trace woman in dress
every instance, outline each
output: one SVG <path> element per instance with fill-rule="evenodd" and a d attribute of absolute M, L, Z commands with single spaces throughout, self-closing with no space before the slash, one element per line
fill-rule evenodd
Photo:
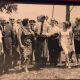
<path fill-rule="evenodd" d="M 18 34 L 17 35 L 20 47 L 21 55 L 21 64 L 23 68 L 24 68 L 26 72 L 30 72 L 28 70 L 28 66 L 30 62 L 32 51 L 32 43 L 31 39 L 34 34 L 34 33 L 30 28 L 28 25 L 28 19 L 23 19 L 22 24 L 23 22 L 23 26 L 21 26 L 18 30 Z"/>
<path fill-rule="evenodd" d="M 71 24 L 72 23 L 66 22 L 64 23 L 63 24 L 63 28 L 60 33 L 61 35 L 61 42 L 60 40 L 61 44 L 61 45 L 65 53 L 67 64 L 68 68 L 71 68 L 70 62 L 71 56 L 74 51 L 74 44 L 73 39 L 74 41 L 73 36 L 73 34 Z"/>

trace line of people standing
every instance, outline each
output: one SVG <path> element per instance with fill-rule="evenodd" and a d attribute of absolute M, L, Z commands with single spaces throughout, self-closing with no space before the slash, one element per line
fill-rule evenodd
<path fill-rule="evenodd" d="M 48 23 L 48 17 L 43 15 L 37 17 L 37 22 L 34 20 L 30 20 L 26 18 L 22 20 L 20 19 L 17 20 L 17 22 L 13 19 L 9 19 L 9 21 L 3 21 L 3 23 L 1 23 L 0 29 L 2 37 L 0 36 L 2 39 L 1 45 L 2 45 L 1 49 L 1 53 L 5 53 L 0 55 L 4 57 L 2 61 L 1 59 L 0 62 L 3 64 L 0 66 L 2 71 L 3 70 L 5 71 L 3 72 L 8 72 L 8 71 L 11 67 L 15 67 L 16 66 L 18 62 L 20 62 L 19 65 L 20 67 L 25 69 L 26 72 L 28 72 L 28 67 L 29 63 L 32 63 L 33 57 L 33 53 L 35 57 L 35 66 L 39 68 L 41 67 L 45 67 L 47 62 L 48 56 L 49 54 L 49 59 L 50 65 L 52 65 L 56 66 L 59 62 L 60 58 L 60 54 L 61 50 L 63 50 L 65 54 L 66 64 L 69 67 L 67 68 L 71 68 L 70 61 L 72 58 L 73 53 L 79 53 L 78 50 L 79 52 L 79 38 L 78 39 L 76 38 L 74 38 L 74 33 L 77 35 L 75 36 L 79 37 L 80 33 L 76 33 L 76 29 L 74 28 L 79 26 L 79 19 L 77 19 L 78 25 L 76 22 L 76 26 L 74 27 L 72 27 L 71 23 L 66 21 L 65 23 L 64 21 L 60 27 L 58 23 L 56 20 L 51 20 L 51 23 Z M 77 63 L 79 59 L 77 54 Z"/>

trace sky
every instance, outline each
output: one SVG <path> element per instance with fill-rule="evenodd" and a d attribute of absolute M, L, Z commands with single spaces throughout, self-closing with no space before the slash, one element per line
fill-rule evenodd
<path fill-rule="evenodd" d="M 47 15 L 49 18 L 50 20 L 52 17 L 52 13 L 53 5 L 47 5 L 33 4 L 16 4 L 18 5 L 18 9 L 17 12 L 14 12 L 10 14 L 7 14 L 0 12 L 0 17 L 8 19 L 10 17 L 14 17 L 16 19 L 20 18 L 18 19 L 22 18 L 21 19 L 25 18 L 34 19 L 36 20 L 36 17 L 42 14 L 43 15 Z M 65 5 L 54 5 L 54 9 L 53 18 L 59 21 L 60 22 L 66 21 L 65 20 L 66 12 L 66 8 Z M 70 19 L 72 22 L 75 21 L 76 16 L 77 17 L 80 17 L 80 6 L 75 6 L 71 12 L 71 18 Z M 71 7 L 72 9 L 72 6 Z"/>

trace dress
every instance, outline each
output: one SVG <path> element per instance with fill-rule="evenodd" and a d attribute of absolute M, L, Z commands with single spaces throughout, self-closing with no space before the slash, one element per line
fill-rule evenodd
<path fill-rule="evenodd" d="M 72 29 L 67 29 L 67 31 L 63 31 L 63 30 L 60 31 L 61 35 L 61 39 L 60 43 L 61 41 L 61 45 L 65 53 L 66 54 L 67 54 L 74 50 L 73 42 L 71 36 L 70 38 L 70 33 L 72 33 Z"/>
<path fill-rule="evenodd" d="M 31 38 L 32 36 L 30 32 L 29 33 L 29 29 L 27 29 L 24 27 L 20 27 L 18 31 L 20 31 L 18 33 L 18 37 L 19 43 L 20 45 L 24 45 L 24 47 L 20 49 L 21 51 L 21 61 L 23 65 L 25 61 L 25 65 L 26 63 L 28 65 L 29 62 L 31 57 L 32 49 L 32 43 Z M 20 35 L 20 39 L 19 37 Z M 27 63 L 26 62 L 27 60 Z"/>

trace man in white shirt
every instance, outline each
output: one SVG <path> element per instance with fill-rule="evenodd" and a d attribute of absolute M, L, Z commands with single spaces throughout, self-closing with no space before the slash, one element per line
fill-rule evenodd
<path fill-rule="evenodd" d="M 38 67 L 42 67 L 46 65 L 47 59 L 47 55 L 48 51 L 46 50 L 48 50 L 47 46 L 48 48 L 47 43 L 47 37 L 41 34 L 45 32 L 46 33 L 47 33 L 51 31 L 51 27 L 50 26 L 47 22 L 47 17 L 43 15 L 41 15 L 40 17 L 39 15 L 38 22 L 36 25 L 35 31 L 36 33 L 36 47 L 35 51 L 36 63 Z"/>
<path fill-rule="evenodd" d="M 49 57 L 50 65 L 52 65 L 56 66 L 58 62 L 59 55 L 60 51 L 59 42 L 59 34 L 56 34 L 48 38 L 48 43 L 49 53 Z M 52 28 L 51 30 L 53 32 L 51 33 L 56 32 L 59 30 L 58 22 L 56 20 L 52 19 L 51 18 L 51 23 L 50 24 Z"/>

